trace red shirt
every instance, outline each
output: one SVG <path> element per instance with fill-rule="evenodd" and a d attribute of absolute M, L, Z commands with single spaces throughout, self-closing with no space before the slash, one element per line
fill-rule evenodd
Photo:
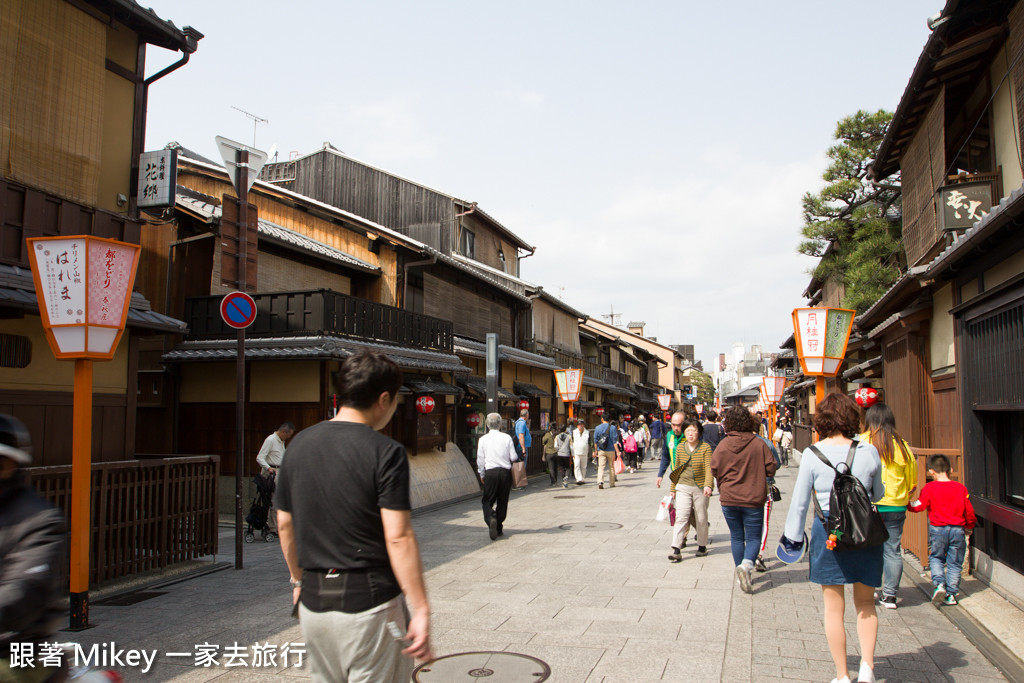
<path fill-rule="evenodd" d="M 918 500 L 911 503 L 907 508 L 914 512 L 928 511 L 929 523 L 933 526 L 962 526 L 968 529 L 973 529 L 976 523 L 976 516 L 969 498 L 969 492 L 962 483 L 954 481 L 939 481 L 935 480 L 927 483 L 922 489 Z"/>

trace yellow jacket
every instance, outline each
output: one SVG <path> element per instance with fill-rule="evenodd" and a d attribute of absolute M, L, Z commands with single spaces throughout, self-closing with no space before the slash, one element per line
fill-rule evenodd
<path fill-rule="evenodd" d="M 894 457 L 892 465 L 888 466 L 882 461 L 882 475 L 885 491 L 883 498 L 876 502 L 876 506 L 901 507 L 907 506 L 911 497 L 911 492 L 917 487 L 917 463 L 909 444 L 904 440 L 903 445 L 910 457 L 909 462 L 905 459 L 903 452 L 893 438 Z M 865 443 L 870 443 L 870 432 L 864 432 L 858 438 Z"/>

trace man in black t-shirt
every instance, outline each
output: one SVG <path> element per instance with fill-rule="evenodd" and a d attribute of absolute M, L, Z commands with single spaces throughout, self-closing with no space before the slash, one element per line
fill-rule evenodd
<path fill-rule="evenodd" d="M 385 355 L 366 350 L 349 357 L 335 376 L 341 407 L 336 417 L 304 430 L 293 438 L 277 479 L 278 530 L 293 589 L 293 603 L 297 602 L 314 681 L 380 680 L 403 681 L 411 678 L 413 659 L 432 659 L 429 635 L 429 611 L 417 541 L 410 521 L 409 466 L 404 447 L 376 431 L 386 426 L 395 411 L 402 380 L 401 370 Z"/>

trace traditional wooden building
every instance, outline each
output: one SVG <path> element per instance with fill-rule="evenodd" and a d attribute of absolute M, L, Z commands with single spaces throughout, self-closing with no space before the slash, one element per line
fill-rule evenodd
<path fill-rule="evenodd" d="M 0 5 L 0 61 L 5 65 L 0 83 L 0 243 L 0 410 L 23 419 L 32 434 L 36 465 L 70 464 L 73 364 L 55 360 L 44 337 L 27 256 L 26 237 L 92 235 L 139 244 L 143 233 L 136 200 L 139 155 L 143 150 L 147 89 L 165 74 L 185 64 L 203 35 L 190 28 L 181 30 L 130 0 L 9 0 Z M 98 462 L 133 459 L 136 449 L 137 371 L 140 345 L 153 334 L 182 331 L 183 322 L 153 311 L 148 300 L 137 293 L 131 299 L 126 331 L 112 361 L 96 363 L 93 459 Z M 145 79 L 148 44 L 182 53 L 181 60 L 165 71 Z"/>
<path fill-rule="evenodd" d="M 977 575 L 1013 600 L 1024 593 L 1024 370 L 1021 341 L 1024 317 L 1024 243 L 1018 225 L 1024 209 L 1020 142 L 1024 129 L 1021 99 L 1024 92 L 1024 2 L 971 2 L 948 0 L 909 81 L 873 167 L 873 177 L 880 181 L 899 171 L 903 189 L 903 239 L 910 270 L 858 320 L 862 332 L 881 346 L 881 367 L 886 399 L 897 415 L 897 425 L 922 458 L 933 453 L 946 453 L 954 463 L 954 476 L 966 482 L 980 519 L 972 542 L 971 563 Z"/>

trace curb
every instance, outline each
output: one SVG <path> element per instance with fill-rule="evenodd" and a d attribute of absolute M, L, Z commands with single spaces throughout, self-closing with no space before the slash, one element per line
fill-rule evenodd
<path fill-rule="evenodd" d="M 959 605 L 945 605 L 937 608 L 997 669 L 1010 681 L 1017 683 L 1024 683 L 1024 663 L 998 638 L 966 610 Z M 925 579 L 914 565 L 904 558 L 904 575 L 910 578 L 926 597 L 930 598 L 932 593 L 931 583 Z"/>

